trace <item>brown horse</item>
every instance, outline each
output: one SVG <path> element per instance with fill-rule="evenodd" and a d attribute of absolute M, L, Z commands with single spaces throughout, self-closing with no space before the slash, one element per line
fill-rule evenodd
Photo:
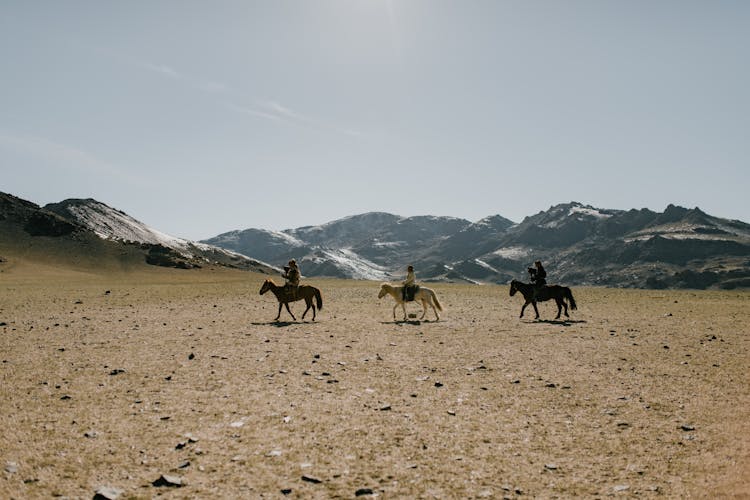
<path fill-rule="evenodd" d="M 519 317 L 523 317 L 524 311 L 527 305 L 531 303 L 535 311 L 536 315 L 535 319 L 539 319 L 539 314 L 536 303 L 542 301 L 546 301 L 552 299 L 556 301 L 558 312 L 555 319 L 559 319 L 563 306 L 565 316 L 569 317 L 568 310 L 568 306 L 565 301 L 566 299 L 570 304 L 570 310 L 577 310 L 577 305 L 574 299 L 570 288 L 557 285 L 546 285 L 540 288 L 535 298 L 534 295 L 535 286 L 533 285 L 514 280 L 510 283 L 510 296 L 512 296 L 518 291 L 524 296 L 525 302 L 521 309 L 521 313 Z"/>
<path fill-rule="evenodd" d="M 266 279 L 259 292 L 261 296 L 270 290 L 276 297 L 279 303 L 279 307 L 277 316 L 274 321 L 278 321 L 281 313 L 282 306 L 286 306 L 286 309 L 295 321 L 297 320 L 289 308 L 288 303 L 304 299 L 307 306 L 302 316 L 303 321 L 307 312 L 312 308 L 313 318 L 315 322 L 316 314 L 316 308 L 312 301 L 315 297 L 317 304 L 317 309 L 322 310 L 323 304 L 320 290 L 315 287 L 307 285 L 302 285 L 298 287 L 296 297 L 292 297 L 284 286 L 278 286 L 270 279 Z"/>

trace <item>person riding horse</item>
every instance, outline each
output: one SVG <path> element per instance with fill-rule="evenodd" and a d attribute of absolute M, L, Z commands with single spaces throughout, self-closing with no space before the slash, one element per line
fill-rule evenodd
<path fill-rule="evenodd" d="M 414 296 L 418 288 L 416 284 L 416 279 L 414 269 L 412 265 L 407 266 L 407 274 L 406 279 L 401 283 L 404 285 L 403 292 L 403 301 L 414 301 Z"/>
<path fill-rule="evenodd" d="M 293 258 L 288 262 L 288 266 L 284 266 L 284 272 L 282 275 L 286 280 L 285 286 L 285 291 L 289 297 L 296 301 L 301 274 L 296 262 Z"/>
<path fill-rule="evenodd" d="M 528 268 L 528 272 L 530 275 L 530 280 L 534 287 L 534 296 L 535 298 L 546 284 L 546 278 L 547 274 L 540 260 L 536 260 L 534 263 L 535 267 Z"/>

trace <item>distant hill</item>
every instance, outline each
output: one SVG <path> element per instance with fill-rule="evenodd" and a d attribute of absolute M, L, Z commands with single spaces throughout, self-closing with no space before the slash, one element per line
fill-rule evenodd
<path fill-rule="evenodd" d="M 0 193 L 0 258 L 7 260 L 9 255 L 62 263 L 94 266 L 113 265 L 125 268 L 145 264 L 188 269 L 210 265 L 218 265 L 269 273 L 277 270 L 249 257 L 209 245 L 172 237 L 151 228 L 124 213 L 92 199 L 81 200 L 73 199 L 40 207 L 35 204 L 5 193 Z"/>
<path fill-rule="evenodd" d="M 476 222 L 447 217 L 405 217 L 379 212 L 351 216 L 322 225 L 279 231 L 248 229 L 221 234 L 204 242 L 281 265 L 291 258 L 297 258 L 305 275 L 384 280 L 402 278 L 407 264 L 415 264 L 420 280 L 441 281 L 505 283 L 515 278 L 526 279 L 526 269 L 535 259 L 541 259 L 547 267 L 551 282 L 562 282 L 572 285 L 598 285 L 647 288 L 727 288 L 750 287 L 750 225 L 744 222 L 713 217 L 696 208 L 690 209 L 669 205 L 664 211 L 600 209 L 574 202 L 551 207 L 516 224 L 500 215 L 491 216 Z"/>

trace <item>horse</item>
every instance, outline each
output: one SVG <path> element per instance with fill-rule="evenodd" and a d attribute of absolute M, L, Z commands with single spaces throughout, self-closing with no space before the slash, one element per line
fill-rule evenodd
<path fill-rule="evenodd" d="M 570 288 L 558 285 L 546 285 L 540 288 L 535 298 L 534 295 L 535 287 L 531 284 L 521 282 L 517 280 L 513 280 L 510 285 L 510 296 L 514 296 L 517 291 L 524 295 L 525 302 L 521 309 L 520 317 L 522 318 L 527 305 L 532 304 L 534 308 L 536 315 L 535 319 L 539 319 L 539 314 L 536 303 L 540 301 L 546 301 L 552 299 L 556 301 L 558 312 L 555 319 L 559 319 L 563 306 L 565 316 L 569 317 L 568 310 L 568 306 L 565 302 L 566 298 L 570 305 L 570 310 L 577 310 L 577 305 L 572 294 Z"/>
<path fill-rule="evenodd" d="M 278 314 L 274 321 L 278 321 L 282 310 L 283 305 L 295 321 L 297 320 L 289 308 L 288 303 L 303 299 L 305 300 L 307 306 L 302 316 L 303 321 L 306 314 L 312 307 L 313 321 L 315 321 L 316 315 L 316 308 L 312 301 L 315 297 L 317 304 L 317 310 L 322 310 L 323 305 L 321 293 L 318 288 L 308 285 L 299 285 L 296 297 L 290 297 L 287 289 L 283 286 L 278 286 L 270 279 L 266 279 L 263 284 L 259 292 L 261 296 L 270 290 L 275 295 L 279 303 Z"/>
<path fill-rule="evenodd" d="M 423 313 L 419 320 L 424 319 L 427 312 L 427 305 L 431 306 L 436 316 L 436 321 L 440 319 L 437 311 L 443 311 L 442 307 L 434 291 L 428 288 L 420 286 L 414 295 L 414 301 L 420 301 L 423 308 Z M 393 318 L 396 319 L 396 308 L 401 304 L 404 314 L 404 321 L 408 320 L 405 305 L 403 298 L 403 292 L 404 286 L 394 286 L 387 283 L 382 283 L 378 298 L 383 298 L 386 294 L 390 294 L 394 298 L 396 302 L 393 309 Z"/>

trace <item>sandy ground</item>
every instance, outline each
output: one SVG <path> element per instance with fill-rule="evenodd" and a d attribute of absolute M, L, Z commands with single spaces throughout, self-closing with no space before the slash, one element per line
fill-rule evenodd
<path fill-rule="evenodd" d="M 573 497 L 750 498 L 750 292 L 635 291 L 573 288 L 579 307 L 569 322 L 554 322 L 555 307 L 547 302 L 540 307 L 543 322 L 517 318 L 522 301 L 500 286 L 433 285 L 445 309 L 439 322 L 393 323 L 391 298 L 377 299 L 378 283 L 307 280 L 323 290 L 324 307 L 317 321 L 272 323 L 277 307 L 273 295 L 258 296 L 262 277 L 247 273 L 160 270 L 152 274 L 104 276 L 43 269 L 7 269 L 0 274 L 0 498 L 91 498 L 102 486 L 121 491 L 120 498 L 368 498 L 568 498 Z M 163 474 L 183 484 L 158 486 Z M 292 307 L 301 316 L 302 302 Z"/>

